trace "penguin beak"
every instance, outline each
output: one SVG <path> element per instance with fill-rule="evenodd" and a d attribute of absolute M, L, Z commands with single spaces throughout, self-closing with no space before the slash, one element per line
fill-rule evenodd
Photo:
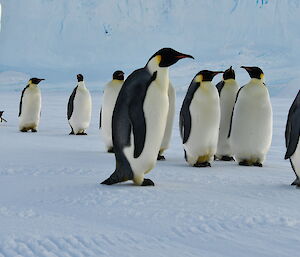
<path fill-rule="evenodd" d="M 176 56 L 177 59 L 190 58 L 194 59 L 194 57 L 193 56 L 181 53 L 178 53 L 180 54 Z"/>
<path fill-rule="evenodd" d="M 242 68 L 246 70 L 246 71 L 250 71 L 252 69 L 250 67 L 244 66 L 239 67 Z"/>
<path fill-rule="evenodd" d="M 214 77 L 215 76 L 218 74 L 223 73 L 225 72 L 223 71 L 214 71 L 212 72 Z"/>

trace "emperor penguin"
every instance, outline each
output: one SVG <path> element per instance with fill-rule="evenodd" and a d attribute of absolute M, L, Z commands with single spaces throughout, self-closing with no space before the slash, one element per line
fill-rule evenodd
<path fill-rule="evenodd" d="M 28 82 L 27 86 L 23 89 L 21 96 L 19 107 L 19 130 L 22 132 L 26 132 L 30 130 L 32 131 L 30 132 L 37 132 L 37 131 L 39 124 L 41 112 L 41 93 L 39 88 L 38 85 L 43 79 L 35 78 L 31 78 Z"/>
<path fill-rule="evenodd" d="M 296 176 L 296 178 L 292 183 L 291 185 L 295 185 L 300 188 L 300 178 L 299 180 L 300 172 L 300 146 L 299 142 L 300 130 L 300 91 L 299 91 L 291 106 L 289 110 L 286 126 L 285 134 L 285 138 L 287 150 L 285 155 L 285 159 L 290 159 L 290 162 L 293 170 Z"/>
<path fill-rule="evenodd" d="M 170 48 L 163 48 L 158 51 L 150 58 L 145 67 L 136 70 L 127 77 L 121 89 L 114 108 L 112 122 L 112 136 L 116 162 L 116 168 L 112 175 L 101 184 L 110 185 L 129 180 L 133 180 L 136 185 L 147 186 L 154 186 L 154 182 L 149 179 L 144 178 L 144 175 L 152 170 L 155 165 L 165 131 L 169 106 L 168 94 L 169 80 L 169 71 L 168 67 L 174 64 L 179 60 L 185 58 L 193 58 L 192 56 L 178 52 Z"/>
<path fill-rule="evenodd" d="M 239 89 L 239 86 L 235 79 L 235 72 L 231 67 L 224 72 L 223 76 L 223 80 L 216 85 L 219 93 L 220 98 L 220 102 L 221 116 L 219 134 L 216 158 L 223 161 L 234 161 L 229 140 L 228 138 L 228 134 L 232 112 L 234 106 L 237 93 Z"/>
<path fill-rule="evenodd" d="M 84 132 L 89 126 L 91 118 L 92 103 L 91 98 L 89 91 L 86 87 L 83 78 L 82 73 L 77 75 L 78 84 L 74 89 L 70 97 L 68 102 L 67 115 L 68 121 L 71 128 L 70 134 L 81 135 L 88 135 Z"/>
<path fill-rule="evenodd" d="M 220 121 L 220 103 L 217 88 L 212 83 L 213 78 L 218 74 L 224 72 L 220 71 L 216 71 L 202 70 L 193 78 L 183 102 L 180 112 L 180 119 L 179 123 L 181 136 L 186 160 L 189 164 L 195 167 L 210 167 L 214 156 L 217 150 L 218 136 Z"/>
<path fill-rule="evenodd" d="M 169 108 L 168 113 L 166 126 L 164 135 L 160 148 L 158 155 L 157 160 L 165 160 L 165 158 L 163 154 L 164 151 L 169 148 L 170 141 L 172 133 L 174 117 L 175 113 L 175 104 L 176 93 L 174 88 L 171 82 L 169 82 L 168 96 L 169 100 Z"/>
<path fill-rule="evenodd" d="M 102 105 L 100 112 L 100 122 L 99 122 L 102 134 L 103 139 L 106 146 L 107 152 L 111 153 L 115 152 L 113 151 L 112 134 L 112 116 L 115 104 L 120 90 L 124 82 L 124 72 L 122 71 L 118 70 L 113 73 L 113 78 L 105 87 L 103 96 Z"/>
<path fill-rule="evenodd" d="M 240 66 L 247 71 L 251 79 L 249 83 L 240 88 L 237 94 L 236 101 L 232 114 L 228 137 L 229 137 L 232 150 L 235 159 L 241 166 L 255 166 L 262 167 L 267 153 L 270 147 L 272 138 L 272 109 L 268 90 L 264 82 L 264 72 L 258 67 L 252 67 Z"/>

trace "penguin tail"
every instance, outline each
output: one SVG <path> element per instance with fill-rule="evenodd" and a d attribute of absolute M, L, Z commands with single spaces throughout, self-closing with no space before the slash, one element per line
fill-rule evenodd
<path fill-rule="evenodd" d="M 119 182 L 115 182 L 113 179 L 112 180 L 110 176 L 109 178 L 101 182 L 101 184 L 109 185 L 113 185 L 114 184 Z"/>

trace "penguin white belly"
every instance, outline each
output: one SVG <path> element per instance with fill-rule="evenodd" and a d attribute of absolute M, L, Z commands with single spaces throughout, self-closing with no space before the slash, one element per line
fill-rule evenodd
<path fill-rule="evenodd" d="M 272 110 L 268 92 L 264 86 L 260 87 L 256 86 L 246 88 L 242 89 L 238 98 L 234 111 L 232 123 L 232 129 L 230 139 L 232 150 L 237 161 L 250 160 L 253 162 L 263 162 L 271 144 L 272 136 Z"/>
<path fill-rule="evenodd" d="M 219 126 L 220 122 L 220 113 L 219 98 L 217 90 L 212 86 L 207 88 L 201 85 L 199 89 L 195 93 L 192 101 L 190 105 L 191 121 L 191 130 L 190 135 L 187 141 L 184 145 L 184 148 L 187 154 L 187 160 L 192 166 L 197 162 L 199 157 L 208 156 L 210 162 L 216 152 L 217 148 Z"/>
<path fill-rule="evenodd" d="M 293 164 L 294 168 L 295 171 L 298 177 L 300 177 L 300 142 L 299 144 L 300 137 L 298 140 L 298 144 L 296 149 L 294 153 L 291 157 L 290 159 Z"/>
<path fill-rule="evenodd" d="M 41 97 L 40 90 L 37 86 L 32 88 L 27 88 L 24 93 L 22 100 L 22 107 L 21 114 L 19 118 L 19 127 L 20 129 L 25 128 L 37 128 L 39 124 L 40 119 L 41 105 Z"/>
<path fill-rule="evenodd" d="M 169 103 L 169 107 L 167 119 L 166 127 L 162 142 L 160 148 L 161 153 L 169 147 L 171 137 L 172 133 L 174 117 L 175 113 L 175 103 L 176 93 L 174 88 L 170 82 L 168 92 Z"/>
<path fill-rule="evenodd" d="M 90 123 L 91 117 L 91 110 L 92 106 L 90 92 L 86 89 L 81 89 L 78 87 L 76 94 L 74 98 L 73 110 L 72 115 L 69 121 L 69 122 L 73 129 L 75 134 L 79 133 L 83 131 L 88 128 Z"/>
<path fill-rule="evenodd" d="M 117 98 L 122 85 L 120 82 L 118 86 L 116 82 L 115 85 L 111 85 L 105 89 L 103 97 L 102 112 L 102 119 L 101 130 L 103 139 L 107 148 L 111 148 L 113 146 L 112 139 L 112 116 L 116 101 Z"/>
<path fill-rule="evenodd" d="M 224 87 L 221 92 L 220 99 L 221 118 L 220 122 L 219 137 L 218 141 L 217 154 L 215 154 L 219 157 L 224 156 L 232 156 L 232 152 L 230 144 L 228 137 L 228 134 L 230 126 L 232 111 L 235 103 L 236 95 L 238 90 L 238 86 L 235 82 L 235 85 L 226 85 L 226 89 L 224 85 Z"/>
<path fill-rule="evenodd" d="M 146 135 L 145 142 L 143 150 L 141 154 L 138 158 L 133 158 L 134 148 L 134 143 L 133 134 L 131 134 L 131 146 L 124 148 L 124 152 L 130 164 L 134 174 L 134 180 L 137 184 L 141 184 L 144 178 L 144 174 L 148 172 L 154 167 L 162 140 L 164 133 L 166 124 L 169 105 L 167 91 L 167 86 L 164 88 L 159 85 L 155 82 L 152 82 L 147 91 L 145 98 L 143 107 L 146 124 Z"/>

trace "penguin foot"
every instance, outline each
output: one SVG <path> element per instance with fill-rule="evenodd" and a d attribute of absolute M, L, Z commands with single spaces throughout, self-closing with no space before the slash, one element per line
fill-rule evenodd
<path fill-rule="evenodd" d="M 77 135 L 87 135 L 87 133 L 83 132 L 79 133 L 75 134 Z"/>
<path fill-rule="evenodd" d="M 162 155 L 158 154 L 157 159 L 158 160 L 165 160 L 165 157 Z"/>
<path fill-rule="evenodd" d="M 144 179 L 143 184 L 142 182 L 141 186 L 154 186 L 155 185 L 153 181 L 149 179 Z"/>
<path fill-rule="evenodd" d="M 291 186 L 298 186 L 299 188 L 300 184 L 300 179 L 298 178 L 296 178 L 291 184 Z"/>
<path fill-rule="evenodd" d="M 253 166 L 259 167 L 263 167 L 262 163 L 256 162 L 252 164 L 254 165 Z"/>
<path fill-rule="evenodd" d="M 222 156 L 220 160 L 225 161 L 234 161 L 234 158 L 231 156 Z"/>
<path fill-rule="evenodd" d="M 19 131 L 21 132 L 25 132 L 29 131 L 25 128 L 24 128 Z"/>
<path fill-rule="evenodd" d="M 245 160 L 238 163 L 240 164 L 238 165 L 243 166 L 250 166 L 250 163 L 247 161 Z"/>
<path fill-rule="evenodd" d="M 202 163 L 198 162 L 196 163 L 192 166 L 197 167 L 211 167 L 211 164 L 208 162 L 200 162 Z"/>
<path fill-rule="evenodd" d="M 32 132 L 36 133 L 38 131 L 35 129 L 31 129 L 31 133 Z"/>
<path fill-rule="evenodd" d="M 114 153 L 114 148 L 112 148 L 114 147 L 110 148 L 106 151 L 109 153 Z"/>

